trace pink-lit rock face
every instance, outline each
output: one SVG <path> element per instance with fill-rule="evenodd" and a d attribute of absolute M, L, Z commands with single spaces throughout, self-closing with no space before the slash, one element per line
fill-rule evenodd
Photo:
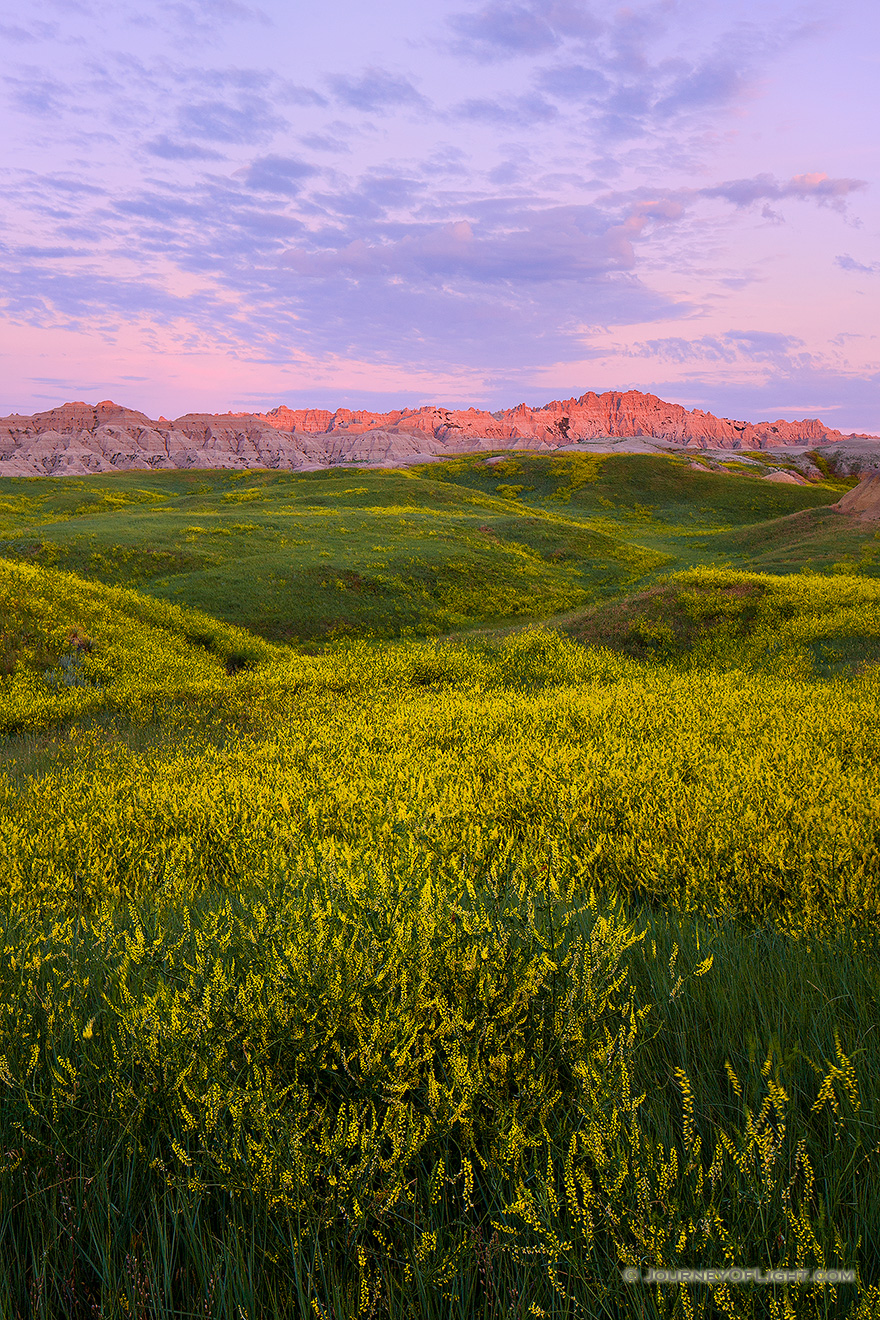
<path fill-rule="evenodd" d="M 52 431 L 62 434 L 84 431 L 93 431 L 98 427 L 112 424 L 127 427 L 145 426 L 150 427 L 157 425 L 143 413 L 126 408 L 106 399 L 92 406 L 81 401 L 70 402 L 48 411 L 28 416 L 15 415 L 0 419 L 0 438 L 11 432 L 18 434 L 36 434 Z"/>
<path fill-rule="evenodd" d="M 730 448 L 764 448 L 778 445 L 816 443 L 844 439 L 841 433 L 816 420 L 763 422 L 754 424 L 723 419 L 699 410 L 692 411 L 639 391 L 597 393 L 589 392 L 578 398 L 552 402 L 535 410 L 524 404 L 495 414 L 475 409 L 457 410 L 429 407 L 414 411 L 406 409 L 384 413 L 290 409 L 282 406 L 260 417 L 263 422 L 280 430 L 331 433 L 342 430 L 354 433 L 380 428 L 395 433 L 420 431 L 447 440 L 477 438 L 505 440 L 530 439 L 555 447 L 576 441 L 615 437 L 650 437 L 681 441 L 684 445 Z"/>
<path fill-rule="evenodd" d="M 508 448 L 547 452 L 581 442 L 609 445 L 624 437 L 645 442 L 643 448 L 650 453 L 651 441 L 688 448 L 766 449 L 778 446 L 838 443 L 845 437 L 816 420 L 742 423 L 687 409 L 637 391 L 584 395 L 533 409 L 524 404 L 498 413 L 428 407 L 387 412 L 277 408 L 266 414 L 187 414 L 171 422 L 163 417 L 157 420 L 108 400 L 92 405 L 77 401 L 27 418 L 14 415 L 0 420 L 0 474 L 12 476 L 59 475 L 131 469 L 240 468 L 307 470 L 347 463 L 386 466 L 488 449 Z"/>

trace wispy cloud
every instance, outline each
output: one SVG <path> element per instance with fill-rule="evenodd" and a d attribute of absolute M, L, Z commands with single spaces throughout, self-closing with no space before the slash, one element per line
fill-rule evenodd
<path fill-rule="evenodd" d="M 197 101 L 182 107 L 177 116 L 179 129 L 184 136 L 216 142 L 234 144 L 248 144 L 269 140 L 286 126 L 286 120 L 275 112 L 273 105 L 265 96 L 242 95 L 234 100 L 209 99 Z"/>
<path fill-rule="evenodd" d="M 631 270 L 635 264 L 633 242 L 641 226 L 628 221 L 610 226 L 602 215 L 587 207 L 554 208 L 509 220 L 517 227 L 478 235 L 470 222 L 463 220 L 435 227 L 424 227 L 394 242 L 369 243 L 359 238 L 334 251 L 293 250 L 285 255 L 282 262 L 302 275 L 326 277 L 335 273 L 360 274 L 417 274 L 444 280 L 458 275 L 482 284 L 562 281 L 576 280 L 609 271 Z"/>
<path fill-rule="evenodd" d="M 451 15 L 448 20 L 451 43 L 456 54 L 478 61 L 490 63 L 518 57 L 542 55 L 558 48 L 569 40 L 590 44 L 607 30 L 608 21 L 596 17 L 591 7 L 572 0 L 534 0 L 530 3 L 508 3 L 504 0 L 491 0 L 488 4 Z M 624 25 L 633 11 L 624 10 L 619 12 Z"/>
<path fill-rule="evenodd" d="M 323 133 L 313 133 L 302 136 L 299 140 L 304 147 L 317 152 L 328 152 L 336 154 L 350 154 L 352 149 L 350 143 L 332 133 L 327 132 Z"/>
<path fill-rule="evenodd" d="M 843 254 L 836 257 L 835 262 L 843 270 L 856 273 L 872 275 L 880 274 L 880 262 L 866 264 L 858 261 L 849 255 Z"/>
<path fill-rule="evenodd" d="M 264 10 L 258 7 L 242 4 L 235 0 L 189 0 L 185 3 L 181 2 L 163 4 L 163 8 L 166 12 L 173 13 L 182 22 L 195 25 L 214 24 L 221 22 L 255 22 L 272 27 L 272 21 Z"/>
<path fill-rule="evenodd" d="M 597 102 L 608 96 L 612 85 L 608 76 L 601 70 L 582 63 L 567 63 L 553 65 L 542 69 L 537 76 L 538 87 L 544 92 L 566 102 Z"/>
<path fill-rule="evenodd" d="M 847 197 L 867 187 L 866 180 L 851 178 L 831 178 L 823 172 L 816 172 L 796 176 L 782 183 L 769 174 L 760 174 L 750 178 L 731 180 L 700 191 L 700 195 L 707 198 L 721 198 L 740 208 L 748 207 L 759 201 L 781 201 L 787 199 L 811 200 L 821 205 L 842 209 Z"/>
<path fill-rule="evenodd" d="M 58 35 L 59 27 L 58 23 L 49 23 L 39 20 L 33 20 L 27 23 L 0 24 L 0 39 L 6 40 L 19 44 L 29 44 L 52 39 Z"/>
<path fill-rule="evenodd" d="M 165 133 L 156 138 L 148 140 L 144 144 L 146 150 L 153 155 L 169 161 L 179 160 L 183 161 L 200 160 L 204 161 L 224 159 L 221 153 L 202 145 L 189 141 L 174 140 Z"/>
<path fill-rule="evenodd" d="M 547 123 L 559 118 L 559 109 L 540 94 L 531 93 L 515 97 L 483 98 L 470 98 L 459 103 L 450 110 L 451 119 L 483 123 L 501 127 L 529 127 L 543 123 Z"/>
<path fill-rule="evenodd" d="M 302 190 L 303 181 L 319 172 L 316 167 L 297 158 L 269 155 L 252 161 L 247 168 L 239 172 L 246 186 L 253 190 L 289 196 L 295 196 Z"/>
<path fill-rule="evenodd" d="M 267 28 L 274 27 L 273 20 L 264 8 L 240 3 L 236 0 L 161 0 L 154 18 L 142 10 L 138 16 L 141 22 L 160 24 L 165 30 L 175 26 L 190 37 L 197 37 L 201 43 L 208 45 L 218 45 L 221 31 L 231 26 L 250 25 Z"/>
<path fill-rule="evenodd" d="M 331 75 L 328 79 L 328 84 L 339 102 L 352 109 L 374 114 L 386 114 L 402 108 L 424 108 L 428 103 L 408 78 L 377 68 L 369 68 L 357 76 L 342 74 Z"/>
<path fill-rule="evenodd" d="M 535 0 L 524 4 L 493 0 L 487 5 L 453 14 L 448 21 L 452 48 L 459 57 L 486 64 L 515 59 L 534 62 L 551 56 L 553 63 L 534 66 L 534 90 L 570 109 L 582 108 L 590 114 L 585 127 L 602 140 L 622 141 L 659 132 L 680 121 L 728 107 L 748 97 L 768 62 L 812 33 L 811 25 L 789 20 L 767 24 L 731 19 L 726 32 L 702 39 L 695 25 L 687 42 L 671 54 L 669 38 L 680 30 L 686 6 L 674 3 L 644 3 L 608 11 L 567 0 Z"/>
<path fill-rule="evenodd" d="M 624 351 L 629 355 L 655 358 L 659 360 L 681 364 L 700 362 L 732 363 L 739 362 L 782 364 L 789 366 L 797 359 L 801 363 L 810 356 L 802 353 L 804 341 L 797 337 L 775 332 L 730 330 L 718 335 L 705 335 L 688 339 L 676 336 L 649 340 L 637 343 Z"/>
<path fill-rule="evenodd" d="M 45 118 L 61 119 L 73 110 L 72 99 L 69 89 L 59 80 L 48 77 L 38 68 L 32 66 L 15 75 L 7 74 L 6 81 L 14 106 L 29 115 Z"/>

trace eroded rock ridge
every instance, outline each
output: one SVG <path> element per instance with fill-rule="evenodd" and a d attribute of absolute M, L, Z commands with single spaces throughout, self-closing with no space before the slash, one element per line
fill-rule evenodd
<path fill-rule="evenodd" d="M 265 414 L 188 414 L 173 420 L 155 419 L 107 400 L 92 405 L 76 401 L 30 417 L 15 415 L 0 419 L 0 476 L 71 475 L 126 469 L 258 468 L 309 470 L 349 463 L 386 466 L 452 456 L 458 453 L 505 448 L 549 451 L 579 444 L 610 445 L 624 438 L 652 447 L 755 449 L 840 443 L 846 437 L 816 419 L 752 423 L 734 421 L 683 407 L 638 391 L 591 393 L 533 409 L 524 404 L 498 412 L 427 407 L 386 412 L 276 408 Z"/>

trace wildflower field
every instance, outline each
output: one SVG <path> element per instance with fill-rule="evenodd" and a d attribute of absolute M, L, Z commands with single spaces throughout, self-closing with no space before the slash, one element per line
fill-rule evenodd
<path fill-rule="evenodd" d="M 179 604 L 17 557 L 0 563 L 0 1317 L 413 1318 L 525 1317 L 874 1317 L 880 1314 L 880 1070 L 877 1063 L 880 924 L 880 584 L 868 572 L 773 576 L 710 566 L 651 578 L 638 594 L 594 601 L 560 630 L 528 627 L 502 638 L 342 640 L 310 655 Z M 729 1266 L 774 1270 L 855 1270 L 854 1283 L 626 1283 L 623 1272 Z"/>

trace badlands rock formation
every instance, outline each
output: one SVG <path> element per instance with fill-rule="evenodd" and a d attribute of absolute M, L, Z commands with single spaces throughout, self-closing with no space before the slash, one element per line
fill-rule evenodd
<path fill-rule="evenodd" d="M 723 419 L 699 410 L 692 411 L 640 391 L 597 393 L 588 392 L 579 398 L 553 402 L 537 410 L 524 404 L 495 414 L 472 408 L 458 411 L 439 408 L 405 409 L 382 414 L 366 412 L 275 409 L 261 418 L 267 424 L 286 431 L 298 430 L 315 433 L 332 433 L 343 430 L 351 434 L 379 428 L 395 433 L 420 433 L 448 443 L 466 439 L 536 442 L 551 448 L 578 441 L 620 437 L 651 437 L 702 447 L 756 449 L 779 445 L 825 443 L 842 439 L 841 433 L 830 429 L 816 419 L 793 422 L 780 421 L 754 424 Z"/>
<path fill-rule="evenodd" d="M 835 474 L 842 477 L 873 473 L 880 473 L 880 436 L 850 436 L 826 451 L 826 457 Z"/>
<path fill-rule="evenodd" d="M 77 401 L 30 417 L 14 415 L 0 419 L 0 476 L 71 475 L 126 469 L 262 468 L 309 470 L 341 464 L 394 465 L 486 449 L 521 449 L 549 451 L 583 443 L 602 448 L 635 448 L 647 452 L 666 447 L 710 449 L 764 449 L 778 446 L 840 443 L 845 437 L 816 420 L 749 424 L 664 402 L 653 395 L 632 391 L 585 395 L 533 409 L 523 404 L 499 413 L 431 407 L 382 413 L 291 409 L 281 406 L 266 414 L 188 414 L 173 421 L 160 417 L 157 421 L 107 400 L 93 406 Z"/>

